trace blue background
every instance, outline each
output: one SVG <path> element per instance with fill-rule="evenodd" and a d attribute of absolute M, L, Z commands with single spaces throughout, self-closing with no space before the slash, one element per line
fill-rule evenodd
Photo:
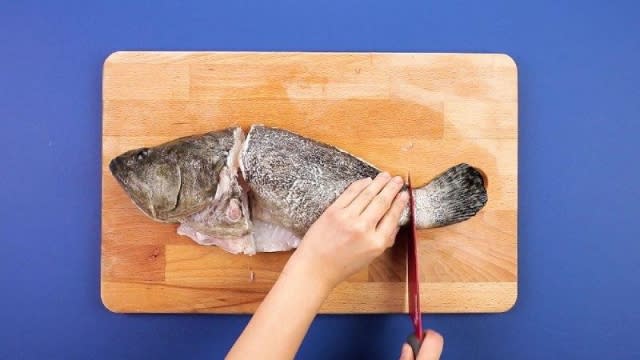
<path fill-rule="evenodd" d="M 0 0 L 0 358 L 101 359 L 221 358 L 247 322 L 248 316 L 114 315 L 103 308 L 99 293 L 101 105 L 101 67 L 106 56 L 115 50 L 295 50 L 449 52 L 508 52 L 519 66 L 520 128 L 519 299 L 513 311 L 496 315 L 424 315 L 425 324 L 442 332 L 446 340 L 444 359 L 640 358 L 640 311 L 640 262 L 638 137 L 640 132 L 640 6 L 634 1 L 416 1 L 203 1 L 189 2 L 167 1 L 41 2 Z M 321 316 L 314 322 L 299 354 L 302 359 L 349 358 L 395 359 L 410 325 L 406 315 Z"/>

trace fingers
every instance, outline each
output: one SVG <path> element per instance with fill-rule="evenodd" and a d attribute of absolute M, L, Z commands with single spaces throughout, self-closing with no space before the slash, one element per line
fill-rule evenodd
<path fill-rule="evenodd" d="M 372 178 L 364 178 L 351 183 L 345 190 L 334 202 L 332 206 L 339 208 L 343 208 L 349 205 L 361 192 L 364 189 L 372 182 Z"/>
<path fill-rule="evenodd" d="M 444 341 L 442 336 L 438 333 L 432 330 L 427 330 L 419 353 L 416 360 L 439 360 L 443 349 Z"/>
<path fill-rule="evenodd" d="M 388 181 L 382 190 L 371 201 L 362 214 L 363 219 L 375 226 L 389 209 L 393 201 L 404 183 L 403 179 L 400 177 L 395 177 L 390 181 Z"/>
<path fill-rule="evenodd" d="M 392 237 L 398 231 L 399 221 L 403 211 L 406 206 L 408 202 L 408 192 L 404 191 L 396 196 L 388 211 L 384 215 L 378 224 L 377 231 L 385 237 Z"/>
<path fill-rule="evenodd" d="M 413 355 L 411 347 L 406 343 L 404 343 L 402 347 L 401 354 L 399 360 L 413 360 Z"/>
<path fill-rule="evenodd" d="M 349 206 L 350 210 L 357 214 L 361 214 L 363 211 L 369 204 L 373 198 L 377 196 L 378 194 L 384 187 L 389 181 L 391 177 L 388 172 L 383 172 L 378 174 L 374 180 L 365 188 L 361 191 L 359 195 L 353 200 Z"/>

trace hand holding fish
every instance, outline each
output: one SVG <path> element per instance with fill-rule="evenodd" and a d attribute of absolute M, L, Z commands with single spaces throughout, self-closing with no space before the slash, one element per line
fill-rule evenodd
<path fill-rule="evenodd" d="M 296 271 L 308 274 L 309 280 L 330 290 L 341 282 L 368 264 L 393 244 L 398 228 L 399 219 L 408 201 L 408 192 L 400 192 L 404 183 L 401 177 L 392 177 L 384 171 L 374 179 L 367 178 L 359 180 L 350 185 L 310 228 L 284 271 Z"/>

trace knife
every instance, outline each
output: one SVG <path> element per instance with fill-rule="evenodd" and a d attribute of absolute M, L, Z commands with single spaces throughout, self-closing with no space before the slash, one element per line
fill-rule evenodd
<path fill-rule="evenodd" d="M 409 206 L 409 220 L 407 232 L 407 270 L 409 306 L 409 313 L 413 327 L 413 332 L 407 338 L 407 343 L 411 346 L 414 355 L 414 359 L 417 358 L 424 337 L 420 307 L 420 296 L 418 270 L 416 225 L 415 222 L 415 202 L 413 194 L 413 188 L 411 184 L 411 178 L 409 173 L 408 176 Z"/>

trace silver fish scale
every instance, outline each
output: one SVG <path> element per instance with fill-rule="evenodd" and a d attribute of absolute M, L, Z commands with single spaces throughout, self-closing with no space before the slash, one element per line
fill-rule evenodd
<path fill-rule="evenodd" d="M 243 175 L 252 191 L 252 216 L 258 219 L 278 223 L 300 235 L 304 234 L 312 224 L 349 184 L 356 180 L 366 177 L 374 177 L 380 170 L 357 158 L 332 146 L 308 139 L 285 130 L 254 125 L 249 133 L 245 150 L 242 155 Z"/>

